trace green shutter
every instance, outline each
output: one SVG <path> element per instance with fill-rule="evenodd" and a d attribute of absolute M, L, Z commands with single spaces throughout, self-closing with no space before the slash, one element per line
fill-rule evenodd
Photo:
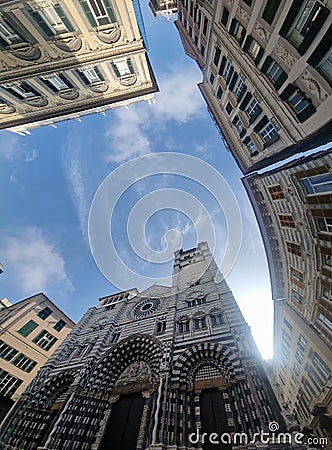
<path fill-rule="evenodd" d="M 289 10 L 285 20 L 279 32 L 279 35 L 285 38 L 287 35 L 292 25 L 295 20 L 298 13 L 302 5 L 304 0 L 293 0 L 292 4 Z"/>
<path fill-rule="evenodd" d="M 104 81 L 104 78 L 101 73 L 98 67 L 96 66 L 95 65 L 94 69 L 98 76 L 101 81 Z"/>
<path fill-rule="evenodd" d="M 52 92 L 57 93 L 58 91 L 58 89 L 47 79 L 40 78 L 41 82 L 47 86 Z"/>
<path fill-rule="evenodd" d="M 46 35 L 48 37 L 52 37 L 54 36 L 54 32 L 53 31 L 46 23 L 41 15 L 38 11 L 31 11 L 31 14 L 36 22 Z"/>
<path fill-rule="evenodd" d="M 109 18 L 111 23 L 115 23 L 116 22 L 116 18 L 113 10 L 109 1 L 110 0 L 103 0 L 103 2 L 105 6 L 107 13 L 107 14 Z"/>
<path fill-rule="evenodd" d="M 38 324 L 32 320 L 31 320 L 25 324 L 22 328 L 18 330 L 18 333 L 25 337 L 29 335 L 34 329 L 38 327 Z"/>
<path fill-rule="evenodd" d="M 238 78 L 238 74 L 236 73 L 234 73 L 229 85 L 229 90 L 232 91 L 233 91 L 233 89 Z"/>
<path fill-rule="evenodd" d="M 223 55 L 222 59 L 218 74 L 221 76 L 223 75 L 223 72 L 225 67 L 226 61 L 226 57 L 224 56 Z"/>
<path fill-rule="evenodd" d="M 120 78 L 120 73 L 115 63 L 112 62 L 111 64 L 114 71 L 117 77 Z"/>
<path fill-rule="evenodd" d="M 302 123 L 308 119 L 310 117 L 316 112 L 316 108 L 311 104 L 310 104 L 297 116 L 300 123 Z"/>
<path fill-rule="evenodd" d="M 279 96 L 282 100 L 286 101 L 296 90 L 297 88 L 296 86 L 290 83 L 289 83 Z"/>
<path fill-rule="evenodd" d="M 253 130 L 253 131 L 257 133 L 258 132 L 266 125 L 269 121 L 267 117 L 268 116 L 263 116 L 263 117 L 256 125 Z"/>
<path fill-rule="evenodd" d="M 304 38 L 298 49 L 299 54 L 303 56 L 313 41 L 326 20 L 329 14 L 329 9 L 325 7 L 321 7 L 321 8 L 317 16 L 314 21 L 310 24 L 309 28 L 306 33 Z"/>
<path fill-rule="evenodd" d="M 85 85 L 89 85 L 90 83 L 86 76 L 84 74 L 81 70 L 76 70 L 76 74 L 78 75 Z"/>
<path fill-rule="evenodd" d="M 130 58 L 128 58 L 127 61 L 128 66 L 131 74 L 134 74 L 134 71 L 132 62 Z"/>
<path fill-rule="evenodd" d="M 240 110 L 245 110 L 245 109 L 252 97 L 252 94 L 249 92 L 248 91 L 244 98 L 242 102 L 239 107 Z"/>
<path fill-rule="evenodd" d="M 58 15 L 69 32 L 73 32 L 74 30 L 74 29 L 71 23 L 67 17 L 63 10 L 59 4 L 55 4 L 57 5 L 54 5 L 54 9 Z"/>
<path fill-rule="evenodd" d="M 281 2 L 281 0 L 268 0 L 265 7 L 263 12 L 262 17 L 267 23 L 271 25 L 276 15 L 276 14 Z"/>
<path fill-rule="evenodd" d="M 238 23 L 237 20 L 233 19 L 231 23 L 229 33 L 232 35 L 234 35 L 236 24 Z"/>
<path fill-rule="evenodd" d="M 73 85 L 67 77 L 62 73 L 61 74 L 60 72 L 59 77 L 68 87 L 68 88 L 72 88 L 74 87 Z"/>
<path fill-rule="evenodd" d="M 275 89 L 278 90 L 279 90 L 282 85 L 283 85 L 287 78 L 287 74 L 284 72 L 282 72 L 277 80 L 276 79 L 275 85 Z"/>
<path fill-rule="evenodd" d="M 246 52 L 248 52 L 250 46 L 253 39 L 252 36 L 248 35 L 244 45 L 243 50 Z"/>
<path fill-rule="evenodd" d="M 265 74 L 271 65 L 273 61 L 272 57 L 271 56 L 267 56 L 261 68 L 261 72 Z"/>
<path fill-rule="evenodd" d="M 86 0 L 81 0 L 80 3 L 89 22 L 92 27 L 96 27 L 98 26 L 92 13 L 90 9 L 89 5 Z"/>
<path fill-rule="evenodd" d="M 264 53 L 264 49 L 261 47 L 259 51 L 257 56 L 254 61 L 254 64 L 257 66 L 262 58 L 262 57 Z"/>

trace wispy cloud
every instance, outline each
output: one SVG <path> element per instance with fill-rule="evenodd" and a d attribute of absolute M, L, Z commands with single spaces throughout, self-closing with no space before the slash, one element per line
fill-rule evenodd
<path fill-rule="evenodd" d="M 156 103 L 152 105 L 145 103 L 132 105 L 129 110 L 119 110 L 115 112 L 116 118 L 111 124 L 105 135 L 109 143 L 105 159 L 108 162 L 121 163 L 134 157 L 152 152 L 152 142 L 161 141 L 168 147 L 167 142 L 168 137 L 167 128 L 169 122 L 185 123 L 195 116 L 201 113 L 203 109 L 202 99 L 195 82 L 199 82 L 201 76 L 193 65 L 175 67 L 159 78 L 160 93 L 156 94 Z M 189 78 L 191 82 L 187 83 Z"/>
<path fill-rule="evenodd" d="M 10 236 L 2 239 L 2 261 L 6 268 L 6 272 L 12 275 L 16 282 L 24 293 L 29 295 L 38 291 L 46 291 L 51 288 L 60 288 L 63 290 L 73 290 L 72 284 L 66 273 L 64 259 L 51 241 L 44 236 L 42 230 L 36 227 L 29 227 L 21 231 L 19 235 Z"/>
<path fill-rule="evenodd" d="M 85 173 L 85 166 L 79 156 L 82 149 L 81 143 L 73 139 L 63 150 L 63 164 L 65 175 L 68 181 L 69 187 L 69 192 L 78 216 L 80 227 L 83 236 L 87 241 L 87 232 L 88 216 L 90 204 L 89 197 L 87 190 L 87 183 Z"/>
<path fill-rule="evenodd" d="M 20 147 L 20 137 L 9 132 L 3 132 L 0 136 L 0 159 L 8 162 L 12 162 L 22 153 L 22 149 Z"/>

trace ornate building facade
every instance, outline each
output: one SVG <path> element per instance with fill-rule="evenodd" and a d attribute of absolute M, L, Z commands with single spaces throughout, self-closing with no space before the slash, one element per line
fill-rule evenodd
<path fill-rule="evenodd" d="M 248 440 L 255 439 L 255 433 L 269 432 L 269 423 L 277 422 L 282 430 L 283 422 L 279 408 L 265 374 L 260 357 L 248 327 L 225 280 L 217 276 L 218 270 L 206 243 L 200 243 L 198 247 L 187 251 L 178 251 L 175 256 L 172 287 L 154 285 L 142 293 L 132 290 L 101 298 L 98 305 L 89 309 L 66 340 L 42 369 L 7 417 L 0 431 L 1 448 L 27 450 L 36 448 L 82 450 L 105 449 L 123 450 L 146 449 L 152 450 L 258 448 L 256 443 L 248 445 L 244 436 L 234 445 L 227 440 L 217 445 L 201 441 L 202 433 L 216 433 L 219 437 L 224 434 L 245 433 Z M 290 445 L 284 443 L 266 448 L 289 449 Z"/>
<path fill-rule="evenodd" d="M 273 382 L 286 413 L 291 420 L 295 418 L 302 427 L 313 431 L 316 435 L 332 437 L 332 306 L 332 149 L 295 160 L 278 168 L 261 174 L 253 173 L 243 179 L 259 224 L 265 247 L 269 266 L 273 299 L 275 303 Z"/>
<path fill-rule="evenodd" d="M 32 1 L 13 0 L 0 2 L 0 127 L 24 134 L 30 129 L 42 125 L 56 126 L 57 121 L 67 119 L 79 119 L 82 115 L 98 112 L 103 114 L 112 107 L 123 106 L 139 101 L 153 101 L 157 86 L 147 54 L 145 30 L 140 10 L 139 0 L 127 0 L 120 2 L 109 0 L 36 0 Z"/>
<path fill-rule="evenodd" d="M 5 298 L 0 301 L 0 421 L 8 408 L 8 405 L 19 397 L 36 375 L 38 371 L 59 346 L 76 324 L 68 317 L 47 297 L 41 293 L 12 304 Z"/>
<path fill-rule="evenodd" d="M 244 173 L 264 167 L 300 151 L 311 149 L 332 140 L 331 112 L 332 108 L 332 71 L 331 66 L 332 0 L 323 1 L 299 0 L 179 0 L 177 27 L 186 53 L 197 62 L 203 73 L 203 80 L 199 85 L 210 112 L 226 144 Z"/>

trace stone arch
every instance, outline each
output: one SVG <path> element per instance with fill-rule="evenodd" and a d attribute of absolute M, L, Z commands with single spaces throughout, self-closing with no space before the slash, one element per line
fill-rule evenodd
<path fill-rule="evenodd" d="M 63 393 L 68 390 L 69 386 L 74 382 L 76 375 L 76 371 L 71 369 L 63 371 L 49 378 L 42 384 L 38 388 L 38 390 L 35 395 L 34 394 L 29 403 L 29 406 L 40 409 L 47 409 L 53 404 L 57 397 Z"/>
<path fill-rule="evenodd" d="M 85 387 L 88 390 L 104 394 L 109 394 L 117 381 L 126 368 L 136 361 L 143 361 L 148 364 L 151 374 L 150 382 L 152 386 L 156 385 L 159 379 L 159 368 L 162 361 L 162 347 L 160 342 L 155 338 L 147 335 L 137 334 L 117 343 L 111 350 L 106 353 L 93 369 Z"/>
<path fill-rule="evenodd" d="M 236 377 L 244 374 L 242 367 L 240 365 L 240 361 L 239 356 L 228 347 L 224 346 L 220 343 L 212 342 L 206 342 L 204 343 L 196 344 L 186 349 L 178 358 L 174 365 L 172 373 L 172 381 L 173 385 L 177 385 L 185 387 L 191 386 L 195 369 L 199 365 L 200 367 L 203 360 L 211 362 L 222 371 L 223 376 L 226 382 L 231 382 L 236 380 Z"/>

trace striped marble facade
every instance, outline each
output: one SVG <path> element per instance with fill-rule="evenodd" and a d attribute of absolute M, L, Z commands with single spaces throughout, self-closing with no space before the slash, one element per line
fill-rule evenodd
<path fill-rule="evenodd" d="M 190 443 L 189 435 L 198 429 L 203 430 L 210 418 L 204 411 L 203 399 L 207 406 L 217 395 L 222 409 L 217 418 L 222 422 L 219 429 L 226 433 L 245 432 L 251 437 L 257 432 L 268 431 L 269 422 L 278 422 L 282 428 L 283 421 L 262 366 L 261 359 L 247 325 L 225 280 L 216 281 L 217 268 L 206 243 L 200 243 L 196 249 L 176 252 L 172 287 L 153 286 L 141 293 L 133 290 L 101 298 L 98 305 L 89 309 L 63 344 L 43 368 L 10 412 L 2 425 L 0 437 L 3 449 L 77 449 L 81 450 L 106 449 L 117 450 L 146 449 L 153 450 L 202 448 L 202 443 Z M 131 401 L 140 405 L 140 414 L 133 445 L 115 444 L 110 426 L 116 406 Z M 130 416 L 122 425 L 124 439 L 130 439 Z M 230 444 L 203 446 L 204 449 L 230 449 Z M 292 448 L 284 444 L 273 448 Z M 247 446 L 240 448 L 259 448 L 255 445 Z"/>

